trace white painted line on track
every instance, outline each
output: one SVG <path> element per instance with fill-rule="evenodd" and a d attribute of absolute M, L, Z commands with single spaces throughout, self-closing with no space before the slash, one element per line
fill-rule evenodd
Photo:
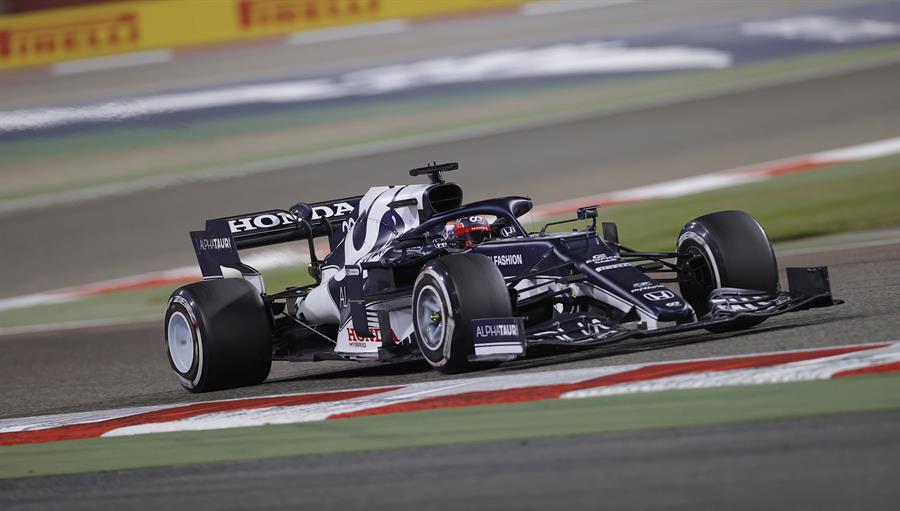
<path fill-rule="evenodd" d="M 0 419 L 0 434 L 33 430 L 36 423 L 42 428 L 62 427 L 71 424 L 88 424 L 121 417 L 171 408 L 172 404 L 140 407 L 93 411 L 78 412 L 72 413 L 47 415 L 31 418 L 27 417 Z M 185 403 L 180 406 L 188 405 Z"/>
<path fill-rule="evenodd" d="M 381 22 L 369 23 L 340 27 L 298 32 L 287 35 L 286 44 L 291 45 L 304 45 L 343 40 L 377 36 L 400 33 L 408 31 L 410 27 L 409 21 L 405 19 L 396 19 Z"/>
<path fill-rule="evenodd" d="M 550 203 L 536 207 L 533 214 L 536 219 L 551 217 L 585 206 L 595 204 L 605 205 L 642 202 L 657 199 L 682 197 L 699 193 L 733 187 L 740 185 L 767 180 L 786 172 L 799 172 L 842 163 L 866 160 L 900 153 L 900 137 L 868 143 L 791 158 L 716 172 L 608 193 L 587 196 Z"/>
<path fill-rule="evenodd" d="M 782 364 L 763 368 L 738 369 L 727 371 L 693 373 L 575 391 L 561 395 L 561 399 L 571 399 L 597 397 L 646 392 L 710 388 L 730 386 L 796 382 L 828 379 L 841 372 L 874 366 L 900 362 L 900 346 L 894 344 L 887 347 L 863 352 L 855 352 L 829 357 Z"/>
<path fill-rule="evenodd" d="M 155 50 L 79 60 L 60 62 L 53 65 L 51 70 L 52 76 L 61 76 L 125 68 L 170 62 L 174 53 L 169 49 Z"/>
<path fill-rule="evenodd" d="M 446 392 L 455 389 L 472 385 L 475 382 L 469 381 L 463 381 L 459 383 L 448 385 L 441 383 L 438 387 L 432 388 L 405 393 L 398 397 L 404 399 L 408 398 L 427 396 Z"/>
<path fill-rule="evenodd" d="M 638 2 L 640 0 L 550 0 L 546 1 L 534 2 L 522 5 L 519 10 L 520 14 L 526 16 L 530 16 L 556 14 L 599 8 L 631 4 Z"/>
<path fill-rule="evenodd" d="M 164 271 L 133 276 L 96 283 L 8 298 L 0 299 L 0 311 L 25 308 L 40 305 L 45 305 L 70 301 L 80 298 L 117 291 L 132 290 L 146 288 L 151 282 L 163 282 L 178 281 L 190 278 L 200 279 L 200 272 L 196 267 L 190 266 Z"/>
<path fill-rule="evenodd" d="M 49 332 L 58 332 L 94 328 L 109 327 L 154 322 L 160 322 L 160 314 L 151 315 L 90 320 L 71 321 L 67 322 L 32 325 L 12 327 L 0 327 L 0 338 L 4 337 Z"/>
<path fill-rule="evenodd" d="M 169 270 L 126 277 L 89 284 L 8 298 L 0 299 L 0 311 L 25 308 L 34 306 L 68 302 L 79 299 L 114 292 L 143 289 L 168 283 L 175 283 L 187 280 L 201 280 L 201 274 L 195 266 L 188 266 Z M 293 266 L 298 266 L 309 263 L 309 255 L 287 248 L 275 248 L 261 251 L 245 257 L 245 263 L 261 270 L 265 270 Z M 225 276 L 239 276 L 239 272 L 224 267 Z M 0 334 L 4 329 L 0 328 Z"/>
<path fill-rule="evenodd" d="M 900 153 L 900 137 L 831 150 L 816 153 L 811 157 L 817 161 L 852 161 L 856 161 L 876 158 L 890 155 Z"/>
<path fill-rule="evenodd" d="M 762 37 L 792 41 L 826 42 L 836 44 L 844 44 L 892 38 L 900 34 L 900 24 L 888 21 L 869 19 L 851 19 L 818 15 L 807 15 L 771 20 L 742 23 L 741 30 L 743 35 L 753 37 Z"/>
<path fill-rule="evenodd" d="M 776 250 L 778 256 L 790 256 L 823 253 L 850 250 L 854 250 L 862 248 L 870 248 L 900 244 L 900 239 L 883 239 L 881 240 L 874 240 L 859 242 L 838 244 L 804 248 L 791 249 L 782 251 Z"/>

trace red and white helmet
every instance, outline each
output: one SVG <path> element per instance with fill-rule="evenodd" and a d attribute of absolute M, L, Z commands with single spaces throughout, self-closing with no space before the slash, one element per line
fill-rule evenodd
<path fill-rule="evenodd" d="M 444 236 L 448 239 L 456 239 L 464 242 L 466 248 L 471 248 L 492 238 L 492 228 L 489 222 L 483 216 L 470 216 L 446 223 L 444 230 Z"/>

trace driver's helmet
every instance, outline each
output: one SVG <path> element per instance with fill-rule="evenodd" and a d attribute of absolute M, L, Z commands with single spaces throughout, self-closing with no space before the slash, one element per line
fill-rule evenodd
<path fill-rule="evenodd" d="M 449 240 L 454 239 L 464 242 L 466 248 L 471 248 L 492 238 L 492 228 L 489 222 L 483 216 L 469 216 L 449 222 L 445 225 L 444 232 L 445 238 Z"/>

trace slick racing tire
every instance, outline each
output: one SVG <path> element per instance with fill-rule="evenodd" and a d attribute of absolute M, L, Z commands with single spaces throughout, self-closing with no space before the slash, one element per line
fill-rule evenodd
<path fill-rule="evenodd" d="M 728 287 L 748 289 L 772 293 L 777 292 L 779 287 L 777 262 L 770 242 L 762 226 L 750 215 L 741 211 L 721 211 L 699 217 L 686 224 L 679 235 L 676 246 L 677 253 L 689 255 L 678 259 L 680 293 L 691 304 L 699 318 L 710 311 L 709 296 L 715 288 Z M 745 329 L 763 322 L 765 317 L 746 317 L 730 323 L 706 328 L 713 332 L 725 332 Z"/>
<path fill-rule="evenodd" d="M 467 357 L 474 354 L 473 336 L 471 324 L 472 319 L 504 317 L 512 317 L 512 304 L 503 276 L 497 267 L 488 257 L 478 254 L 458 254 L 443 257 L 428 263 L 421 271 L 414 286 L 412 307 L 415 336 L 421 352 L 430 365 L 445 373 L 461 372 L 472 367 Z"/>
<path fill-rule="evenodd" d="M 193 283 L 177 289 L 169 300 L 165 317 L 166 350 L 170 364 L 183 388 L 195 393 L 259 384 L 267 378 L 271 367 L 273 330 L 271 317 L 257 290 L 245 280 L 228 278 Z"/>

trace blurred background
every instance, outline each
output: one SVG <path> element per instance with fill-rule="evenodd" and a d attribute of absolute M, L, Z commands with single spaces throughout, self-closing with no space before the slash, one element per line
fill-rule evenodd
<path fill-rule="evenodd" d="M 360 194 L 370 186 L 411 182 L 406 170 L 434 161 L 459 161 L 462 169 L 453 175 L 471 201 L 497 195 L 528 195 L 538 204 L 533 221 L 556 216 L 587 201 L 608 205 L 601 216 L 618 222 L 623 243 L 667 250 L 684 221 L 714 209 L 746 209 L 761 219 L 775 242 L 860 231 L 883 233 L 900 223 L 897 145 L 900 123 L 900 2 L 840 0 L 437 0 L 429 1 L 381 0 L 0 0 L 0 269 L 0 327 L 17 328 L 39 323 L 159 316 L 169 291 L 178 283 L 198 278 L 187 233 L 210 218 Z M 272 274 L 272 286 L 296 282 L 304 272 L 296 253 L 261 253 L 254 261 Z M 51 315 L 43 306 L 58 302 Z"/>

